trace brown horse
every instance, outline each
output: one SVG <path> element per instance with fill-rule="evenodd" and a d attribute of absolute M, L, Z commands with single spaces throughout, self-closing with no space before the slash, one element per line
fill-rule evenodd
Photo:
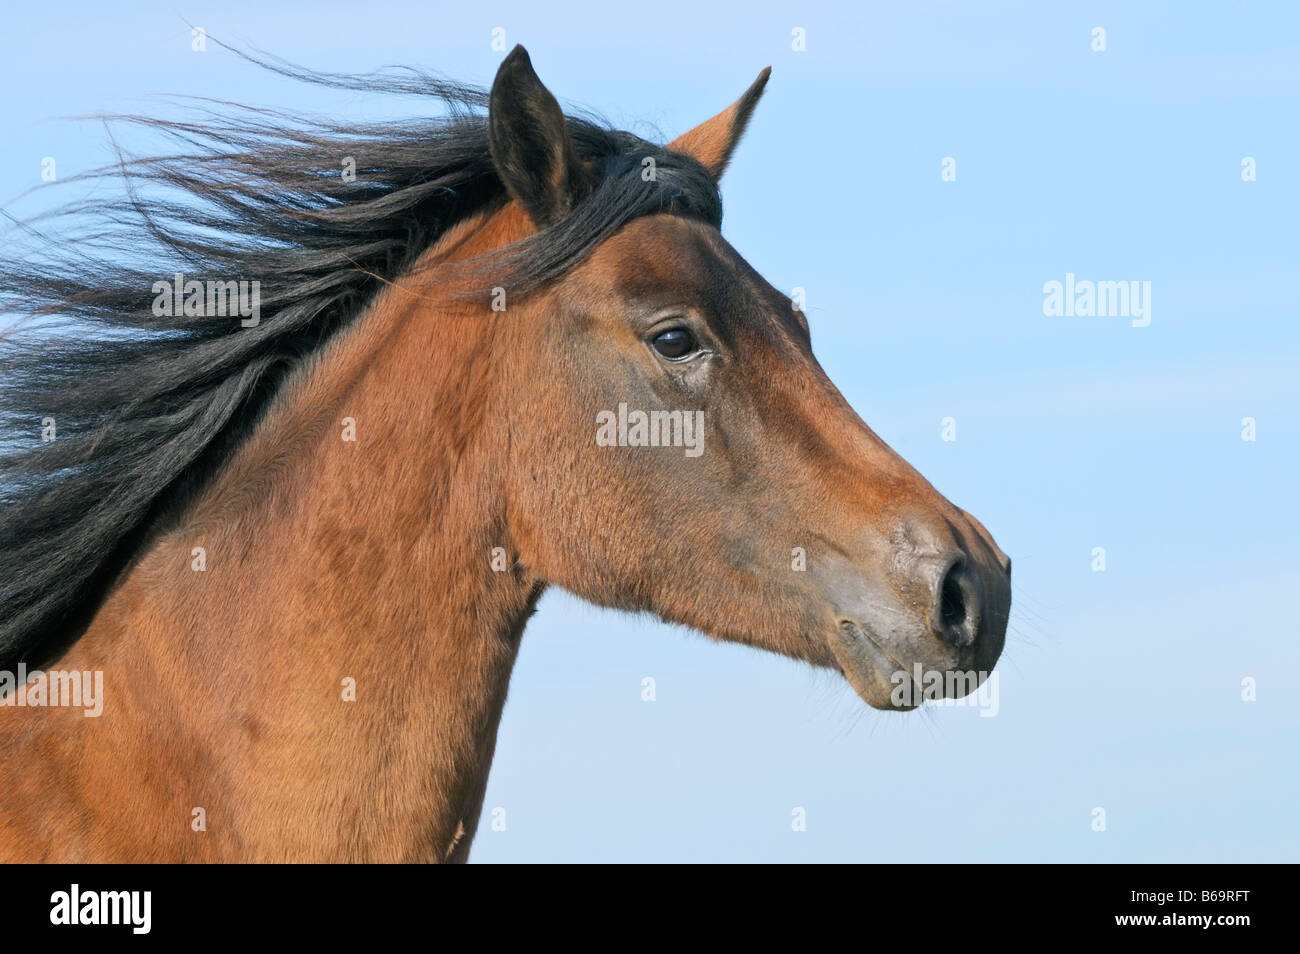
<path fill-rule="evenodd" d="M 260 113 L 217 134 L 214 151 L 123 163 L 128 173 L 188 192 L 190 206 L 129 202 L 171 259 L 132 272 L 116 264 L 10 267 L 0 289 L 10 310 L 70 315 L 82 324 L 11 335 L 6 420 L 55 431 L 7 452 L 0 669 L 50 667 L 15 681 L 0 709 L 0 859 L 56 861 L 464 861 L 470 852 L 520 634 L 545 586 L 560 586 L 598 605 L 640 611 L 840 672 L 871 707 L 912 708 L 915 672 L 988 672 L 999 658 L 1009 611 L 1009 561 L 978 521 L 948 501 L 865 425 L 816 363 L 805 318 L 721 237 L 717 185 L 767 80 L 767 70 L 733 106 L 663 147 L 563 114 L 518 47 L 503 62 L 489 96 L 417 75 L 392 82 L 472 107 L 414 128 L 289 130 Z M 215 315 L 179 276 L 172 314 L 171 268 L 198 276 L 261 279 L 260 307 Z M 54 701 L 59 679 L 102 673 L 101 715 Z M 196 142 L 210 129 L 157 126 Z M 182 218 L 207 230 L 177 237 Z"/>

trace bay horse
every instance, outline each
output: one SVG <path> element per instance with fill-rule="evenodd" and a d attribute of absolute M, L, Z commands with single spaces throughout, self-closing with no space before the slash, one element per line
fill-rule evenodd
<path fill-rule="evenodd" d="M 915 708 L 896 691 L 920 672 L 991 671 L 1002 649 L 1010 604 L 1010 561 L 979 522 L 947 500 L 860 420 L 814 360 L 806 317 L 722 239 L 718 185 L 769 76 L 767 69 L 732 106 L 662 147 L 562 109 L 516 46 L 486 92 L 421 73 L 315 74 L 266 57 L 261 65 L 330 86 L 429 95 L 449 107 L 433 119 L 350 125 L 226 105 L 187 122 L 125 117 L 179 144 L 178 153 L 122 159 L 88 177 L 124 175 L 127 198 L 71 208 L 86 230 L 60 242 L 26 223 L 42 252 L 3 263 L 0 302 L 20 319 L 3 338 L 0 668 L 12 681 L 0 707 L 0 858 L 14 862 L 465 862 L 477 826 L 507 687 L 526 621 L 548 585 L 603 606 L 641 612 L 839 672 L 872 708 Z M 101 713 L 67 703 L 71 677 L 102 675 Z M 244 285 L 227 310 L 221 285 Z"/>

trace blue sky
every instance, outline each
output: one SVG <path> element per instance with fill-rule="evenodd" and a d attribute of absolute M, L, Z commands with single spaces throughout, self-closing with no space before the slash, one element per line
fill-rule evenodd
<path fill-rule="evenodd" d="M 528 47 L 540 75 L 557 94 L 644 135 L 674 136 L 726 105 L 769 63 L 773 77 L 724 184 L 725 236 L 779 288 L 805 288 L 815 352 L 863 419 L 957 503 L 979 516 L 1015 561 L 1015 607 L 993 719 L 963 707 L 900 715 L 868 712 L 839 678 L 643 618 L 598 610 L 553 590 L 528 629 L 511 688 L 473 861 L 1300 861 L 1298 708 L 1289 678 L 1300 669 L 1295 547 L 1300 395 L 1300 14 L 1292 3 L 785 3 L 609 5 L 520 3 L 176 3 L 20 5 L 8 11 L 0 51 L 3 200 L 39 183 L 42 158 L 53 155 L 61 178 L 103 161 L 101 128 L 58 117 L 166 108 L 154 93 L 187 93 L 357 117 L 397 115 L 427 104 L 305 88 L 258 72 L 215 47 L 192 53 L 189 24 L 321 69 L 361 70 L 407 62 L 487 85 L 502 55 L 489 46 L 494 26 Z M 1152 282 L 1152 322 L 1043 315 L 1043 284 L 1065 277 Z M 1241 701 L 1243 677 L 1257 680 L 1257 702 Z M 1257 182 L 1242 181 L 1242 157 L 1256 159 Z M 942 418 L 956 419 L 957 441 L 941 441 Z M 656 679 L 656 702 L 641 701 L 643 677 Z M 1092 571 L 1092 548 L 1106 548 L 1106 572 Z M 957 181 L 941 181 L 943 158 L 956 159 Z M 1241 440 L 1242 418 L 1256 419 L 1257 440 Z M 792 809 L 806 809 L 807 831 L 792 831 Z M 1090 49 L 1096 26 L 1106 29 L 1106 51 Z M 806 30 L 807 50 L 790 49 L 794 28 Z M 1106 809 L 1106 831 L 1092 830 L 1094 808 Z M 505 831 L 490 827 L 496 807 L 505 809 Z"/>

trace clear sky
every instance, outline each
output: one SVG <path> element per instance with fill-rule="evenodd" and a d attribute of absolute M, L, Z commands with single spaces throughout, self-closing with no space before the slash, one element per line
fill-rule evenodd
<path fill-rule="evenodd" d="M 1300 8 L 1291 3 L 681 3 L 317 3 L 169 2 L 9 4 L 0 41 L 1 201 L 39 183 L 42 158 L 55 157 L 60 178 L 103 161 L 102 130 L 58 117 L 162 108 L 154 94 L 174 92 L 353 116 L 393 115 L 428 105 L 305 88 L 243 64 L 214 45 L 192 52 L 190 26 L 324 70 L 359 70 L 407 62 L 487 85 L 503 53 L 491 48 L 493 27 L 528 47 L 540 76 L 559 96 L 644 135 L 670 137 L 726 106 L 768 64 L 774 75 L 724 183 L 725 235 L 777 287 L 805 290 L 817 357 L 863 418 L 951 499 L 983 520 L 1015 562 L 1015 605 L 993 718 L 974 708 L 940 708 L 904 715 L 869 712 L 837 677 L 647 619 L 598 610 L 553 590 L 524 636 L 472 861 L 1300 861 L 1300 698 L 1290 680 L 1300 669 L 1296 491 L 1300 460 Z M 1045 316 L 1043 285 L 1075 280 L 1150 282 L 1150 319 Z M 641 701 L 645 676 L 656 680 L 656 701 Z M 942 419 L 955 420 L 956 441 L 942 440 Z M 1242 440 L 1243 418 L 1255 419 L 1255 441 Z M 1255 680 L 1257 701 L 1242 701 L 1245 678 Z M 956 181 L 943 181 L 943 159 L 955 159 Z M 1243 181 L 1243 158 L 1254 158 L 1255 181 Z"/>

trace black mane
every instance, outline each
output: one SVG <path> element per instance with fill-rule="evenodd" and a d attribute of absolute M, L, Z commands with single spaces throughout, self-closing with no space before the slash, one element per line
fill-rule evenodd
<path fill-rule="evenodd" d="M 259 66 L 305 81 L 339 89 L 433 97 L 445 107 L 438 118 L 353 125 L 224 103 L 195 106 L 193 117 L 179 122 L 128 115 L 115 121 L 167 136 L 176 154 L 121 158 L 116 165 L 78 176 L 77 180 L 121 179 L 121 198 L 76 203 L 16 225 L 7 238 L 10 249 L 20 237 L 28 247 L 0 261 L 0 461 L 0 669 L 48 664 L 78 638 L 109 590 L 150 539 L 178 515 L 250 432 L 289 371 L 365 310 L 382 283 L 397 276 L 455 223 L 506 199 L 489 157 L 485 91 L 410 69 L 359 76 L 316 73 L 258 57 Z M 569 216 L 493 257 L 493 281 L 518 294 L 562 275 L 600 242 L 634 217 L 666 211 L 720 223 L 721 207 L 715 183 L 697 162 L 580 115 L 566 118 L 580 158 L 595 163 L 603 179 Z M 261 323 L 243 328 L 238 317 L 154 316 L 155 285 L 179 272 L 188 280 L 260 280 Z M 42 442 L 42 421 L 53 418 L 57 439 Z M 653 181 L 641 177 L 645 156 L 656 159 Z M 343 178 L 344 157 L 355 159 L 355 182 Z"/>

